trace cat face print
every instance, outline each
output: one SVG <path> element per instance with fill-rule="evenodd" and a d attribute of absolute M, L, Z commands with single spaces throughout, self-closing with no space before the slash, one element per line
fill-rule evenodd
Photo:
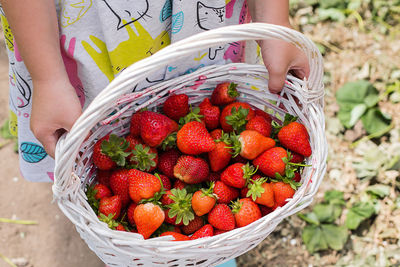
<path fill-rule="evenodd" d="M 107 6 L 116 17 L 118 20 L 117 30 L 121 29 L 127 25 L 135 22 L 143 18 L 148 15 L 147 14 L 149 10 L 149 0 L 103 0 Z"/>
<path fill-rule="evenodd" d="M 225 21 L 225 6 L 221 7 L 213 7 L 207 6 L 201 2 L 199 1 L 197 4 L 197 24 L 201 29 L 206 30 L 216 28 L 223 25 Z"/>

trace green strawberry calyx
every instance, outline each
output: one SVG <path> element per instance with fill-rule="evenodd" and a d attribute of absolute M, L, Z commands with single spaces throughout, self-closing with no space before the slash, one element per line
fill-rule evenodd
<path fill-rule="evenodd" d="M 87 188 L 86 193 L 86 197 L 87 195 L 89 205 L 90 205 L 95 213 L 98 214 L 99 202 L 99 200 L 95 198 L 96 193 L 97 195 L 97 190 L 95 189 L 94 188 L 95 185 L 90 186 L 88 185 L 85 187 Z"/>
<path fill-rule="evenodd" d="M 215 182 L 211 182 L 210 181 L 209 186 L 206 190 L 205 188 L 200 189 L 202 193 L 201 196 L 201 197 L 205 197 L 206 196 L 211 197 L 215 199 L 217 199 L 218 198 L 216 194 L 213 193 L 214 189 Z"/>
<path fill-rule="evenodd" d="M 240 210 L 243 204 L 243 203 L 238 200 L 236 201 L 232 201 L 231 206 L 230 204 L 232 211 L 233 214 L 237 214 Z"/>
<path fill-rule="evenodd" d="M 188 225 L 190 221 L 194 219 L 194 213 L 191 206 L 192 194 L 188 194 L 186 190 L 187 189 L 179 189 L 173 188 L 175 189 L 171 189 L 171 192 L 170 199 L 174 201 L 172 204 L 166 206 L 170 209 L 167 215 L 171 218 L 177 216 L 176 219 L 176 224 L 183 222 L 184 225 Z"/>
<path fill-rule="evenodd" d="M 135 162 L 134 167 L 135 168 L 140 170 L 141 171 L 149 171 L 151 168 L 156 166 L 156 162 L 153 160 L 156 158 L 157 154 L 155 153 L 151 153 L 150 151 L 150 147 L 148 146 L 144 146 L 141 144 L 137 144 L 132 152 L 131 161 Z"/>
<path fill-rule="evenodd" d="M 125 166 L 126 162 L 126 157 L 128 157 L 131 153 L 132 152 L 127 152 L 129 145 L 125 138 L 117 136 L 118 135 L 112 134 L 111 134 L 108 140 L 103 140 L 101 144 L 101 152 L 105 155 L 111 158 L 111 160 L 115 162 L 118 166 Z"/>
<path fill-rule="evenodd" d="M 240 154 L 242 146 L 240 141 L 239 140 L 239 135 L 236 134 L 232 132 L 230 135 L 230 138 L 229 145 L 232 145 L 227 147 L 228 149 L 229 147 L 232 151 L 231 152 L 233 158 L 237 157 Z"/>
<path fill-rule="evenodd" d="M 246 197 L 251 197 L 253 201 L 254 201 L 262 195 L 265 191 L 265 190 L 262 186 L 263 184 L 267 182 L 267 178 L 259 178 L 261 179 L 253 180 L 251 178 L 249 185 L 248 183 L 248 188 L 249 190 L 246 195 Z"/>
<path fill-rule="evenodd" d="M 243 172 L 243 178 L 246 180 L 246 184 L 248 184 L 251 177 L 252 176 L 257 172 L 258 168 L 258 165 L 256 168 L 248 163 L 246 165 L 242 166 Z"/>
<path fill-rule="evenodd" d="M 169 135 L 162 141 L 161 145 L 160 145 L 162 150 L 165 151 L 168 149 L 176 147 L 177 133 L 178 132 L 174 132 Z"/>
<path fill-rule="evenodd" d="M 115 228 L 119 225 L 119 221 L 118 223 L 117 221 L 113 219 L 114 215 L 115 214 L 110 214 L 107 216 L 101 213 L 100 212 L 99 218 L 100 216 L 99 220 L 106 223 L 108 227 L 112 229 L 117 229 Z"/>
<path fill-rule="evenodd" d="M 227 124 L 231 125 L 234 131 L 238 133 L 240 133 L 245 130 L 245 127 L 247 123 L 247 119 L 246 119 L 249 113 L 249 109 L 243 108 L 240 105 L 238 108 L 234 107 L 232 107 L 231 111 L 231 115 L 229 115 L 225 117 L 226 121 Z"/>
<path fill-rule="evenodd" d="M 239 91 L 238 93 L 237 88 L 238 84 L 236 84 L 232 82 L 228 85 L 228 88 L 227 93 L 229 97 L 234 98 L 238 97 L 239 95 Z"/>
<path fill-rule="evenodd" d="M 179 123 L 180 127 L 181 127 L 186 124 L 190 122 L 195 121 L 202 122 L 202 120 L 201 120 L 204 116 L 200 114 L 200 108 L 198 107 L 194 107 L 193 109 L 191 105 L 190 107 L 190 111 L 186 116 L 179 119 Z"/>

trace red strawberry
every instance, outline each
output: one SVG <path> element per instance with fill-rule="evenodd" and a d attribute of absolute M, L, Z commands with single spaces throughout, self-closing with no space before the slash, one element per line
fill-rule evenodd
<path fill-rule="evenodd" d="M 238 84 L 225 82 L 225 83 L 218 84 L 214 90 L 213 91 L 211 98 L 211 102 L 215 105 L 226 105 L 231 103 L 234 102 L 239 95 L 239 93 L 236 88 Z"/>
<path fill-rule="evenodd" d="M 240 193 L 240 197 L 242 198 L 246 198 L 247 196 L 247 192 L 248 194 L 249 189 L 248 187 L 244 187 L 242 189 L 241 187 Z"/>
<path fill-rule="evenodd" d="M 243 198 L 238 201 L 234 202 L 233 207 L 233 211 L 236 224 L 237 227 L 243 227 L 261 218 L 261 212 L 258 206 L 258 205 L 248 198 Z"/>
<path fill-rule="evenodd" d="M 289 162 L 296 163 L 302 163 L 304 160 L 304 156 L 294 152 L 290 152 L 291 158 Z"/>
<path fill-rule="evenodd" d="M 180 151 L 186 154 L 197 155 L 206 152 L 210 152 L 215 148 L 215 144 L 213 140 L 205 127 L 201 122 L 193 121 L 186 124 L 178 131 L 177 138 L 177 145 Z"/>
<path fill-rule="evenodd" d="M 182 117 L 186 116 L 189 112 L 189 104 L 188 102 L 189 98 L 187 95 L 183 94 L 179 94 L 177 95 L 172 95 L 168 97 L 165 101 L 163 105 L 163 111 L 165 115 L 174 120 L 177 121 Z"/>
<path fill-rule="evenodd" d="M 272 121 L 272 119 L 270 115 L 264 111 L 260 109 L 256 108 L 255 110 L 255 114 L 256 116 L 260 116 L 264 118 L 264 120 L 265 118 L 267 122 L 271 123 Z"/>
<path fill-rule="evenodd" d="M 128 144 L 124 138 L 121 138 L 113 134 L 110 135 L 107 135 L 96 142 L 93 149 L 93 154 L 92 156 L 93 162 L 97 167 L 98 169 L 103 170 L 110 170 L 114 168 L 118 165 L 119 166 L 125 166 L 125 158 L 130 154 L 124 151 L 128 148 Z"/>
<path fill-rule="evenodd" d="M 186 183 L 178 179 L 177 179 L 174 181 L 173 188 L 178 189 L 184 189 L 187 185 Z"/>
<path fill-rule="evenodd" d="M 111 216 L 109 217 L 112 219 L 116 219 L 119 217 L 121 210 L 122 205 L 121 203 L 121 199 L 120 197 L 116 195 L 117 196 L 106 197 L 101 199 L 99 205 L 99 213 L 103 214 L 107 217 Z"/>
<path fill-rule="evenodd" d="M 164 209 L 165 217 L 165 222 L 172 225 L 177 226 L 182 226 L 183 224 L 183 223 L 181 220 L 180 223 L 176 223 L 177 219 L 177 215 L 172 216 L 174 217 L 169 217 L 169 213 L 170 209 L 166 209 L 165 211 Z"/>
<path fill-rule="evenodd" d="M 220 121 L 222 129 L 226 132 L 232 132 L 234 129 L 237 133 L 243 131 L 247 122 L 252 119 L 255 115 L 254 111 L 249 104 L 242 102 L 235 102 L 226 106 L 221 113 Z"/>
<path fill-rule="evenodd" d="M 231 210 L 230 209 L 226 204 L 217 204 L 208 214 L 208 222 L 214 227 L 221 230 L 233 230 L 235 227 L 235 220 Z"/>
<path fill-rule="evenodd" d="M 205 225 L 194 233 L 190 238 L 192 240 L 193 240 L 206 237 L 210 237 L 214 235 L 214 230 L 211 224 L 207 224 Z"/>
<path fill-rule="evenodd" d="M 209 171 L 209 167 L 207 163 L 204 159 L 191 156 L 184 155 L 179 158 L 174 168 L 174 176 L 188 184 L 193 184 L 200 183 L 208 179 Z"/>
<path fill-rule="evenodd" d="M 231 186 L 237 188 L 243 188 L 246 184 L 247 180 L 255 173 L 255 171 L 254 167 L 253 167 L 248 164 L 245 165 L 241 163 L 236 163 L 232 165 L 231 165 L 224 170 L 221 175 L 221 181 L 225 183 L 226 185 Z"/>
<path fill-rule="evenodd" d="M 134 137 L 138 137 L 140 136 L 141 120 L 141 116 L 142 110 L 140 110 L 132 115 L 131 119 L 130 130 L 130 135 Z"/>
<path fill-rule="evenodd" d="M 267 121 L 264 117 L 256 115 L 255 117 L 248 121 L 248 122 L 246 125 L 246 130 L 254 130 L 260 133 L 266 137 L 270 137 L 272 128 L 271 123 L 272 122 Z"/>
<path fill-rule="evenodd" d="M 269 207 L 273 207 L 275 202 L 274 197 L 274 193 L 273 189 L 272 184 L 266 182 L 266 179 L 262 178 L 257 180 L 252 180 L 251 184 L 248 186 L 249 190 L 247 194 L 246 193 L 246 197 L 251 197 L 252 200 L 258 204 L 261 204 Z"/>
<path fill-rule="evenodd" d="M 181 228 L 183 233 L 187 235 L 192 234 L 198 230 L 204 225 L 204 221 L 202 217 L 196 216 L 195 216 L 193 220 L 190 221 L 188 225 L 183 225 Z"/>
<path fill-rule="evenodd" d="M 173 169 L 177 162 L 179 157 L 181 156 L 181 154 L 178 150 L 174 149 L 170 149 L 170 150 L 164 152 L 160 154 L 157 168 L 165 175 L 171 178 L 174 177 Z"/>
<path fill-rule="evenodd" d="M 226 232 L 227 232 L 229 231 L 217 229 L 214 229 L 214 236 L 225 233 Z"/>
<path fill-rule="evenodd" d="M 274 211 L 274 208 L 269 207 L 262 205 L 258 205 L 260 209 L 262 217 Z"/>
<path fill-rule="evenodd" d="M 295 175 L 293 179 L 295 182 L 300 182 L 301 180 L 301 176 L 299 172 L 295 172 L 294 175 Z"/>
<path fill-rule="evenodd" d="M 161 203 L 164 205 L 162 206 L 166 206 L 172 204 L 174 201 L 168 196 L 172 195 L 172 194 L 171 190 L 168 190 L 164 193 L 166 194 L 163 194 L 161 198 Z"/>
<path fill-rule="evenodd" d="M 277 183 L 272 183 L 272 186 L 274 194 L 275 203 L 274 207 L 283 206 L 287 203 L 286 199 L 291 198 L 292 198 L 295 192 L 295 191 L 289 184 L 282 182 L 275 182 Z"/>
<path fill-rule="evenodd" d="M 119 223 L 118 224 L 115 228 L 115 230 L 122 231 L 127 231 L 123 225 L 124 224 Z"/>
<path fill-rule="evenodd" d="M 232 157 L 232 150 L 230 147 L 230 140 L 229 135 L 225 134 L 223 134 L 220 139 L 217 140 L 216 143 L 214 150 L 210 151 L 208 154 L 211 169 L 213 172 L 217 172 L 223 170 L 229 163 Z"/>
<path fill-rule="evenodd" d="M 160 174 L 159 176 L 161 180 L 163 188 L 165 189 L 163 190 L 170 190 L 172 186 L 171 187 L 171 182 L 169 178 L 165 175 Z"/>
<path fill-rule="evenodd" d="M 219 126 L 220 115 L 220 111 L 219 107 L 215 106 L 212 105 L 209 99 L 210 98 L 205 98 L 199 106 L 200 110 L 199 114 L 203 115 L 206 128 L 210 130 L 215 129 Z"/>
<path fill-rule="evenodd" d="M 126 207 L 130 200 L 129 195 L 129 181 L 130 177 L 129 170 L 125 169 L 118 169 L 113 172 L 110 178 L 110 187 L 114 195 L 119 195 L 121 199 L 123 208 L 124 207 Z"/>
<path fill-rule="evenodd" d="M 285 172 L 286 165 L 282 158 L 287 158 L 287 154 L 286 150 L 281 147 L 274 147 L 264 152 L 260 155 L 254 160 L 253 161 L 254 166 L 258 166 L 259 170 L 264 174 L 270 177 L 276 178 L 276 173 L 278 173 L 283 176 Z"/>
<path fill-rule="evenodd" d="M 169 232 L 165 232 L 160 235 L 161 236 L 173 236 L 174 238 L 175 239 L 171 241 L 186 241 L 191 239 L 187 236 L 183 234 L 178 233 L 171 231 L 167 231 Z"/>
<path fill-rule="evenodd" d="M 101 199 L 105 197 L 111 197 L 112 195 L 112 193 L 110 189 L 106 186 L 102 184 L 97 184 L 93 187 L 93 191 L 95 192 L 94 198 L 97 199 Z"/>
<path fill-rule="evenodd" d="M 239 196 L 239 192 L 238 189 L 231 187 L 227 185 L 224 182 L 220 181 L 216 181 L 214 186 L 213 193 L 218 197 L 217 202 L 220 203 L 228 204 L 229 203 L 233 200 L 237 198 Z"/>
<path fill-rule="evenodd" d="M 141 117 L 141 128 L 140 135 L 142 139 L 145 143 L 151 147 L 156 147 L 162 144 L 170 135 L 178 130 L 178 124 L 174 121 L 166 116 L 155 112 L 149 111 L 143 111 Z"/>
<path fill-rule="evenodd" d="M 210 188 L 207 190 L 202 189 L 197 191 L 193 194 L 191 203 L 193 211 L 194 211 L 197 216 L 202 216 L 206 214 L 213 208 L 216 203 L 216 199 L 217 197 L 213 192 L 214 188 L 214 184 L 211 184 Z"/>
<path fill-rule="evenodd" d="M 127 210 L 127 216 L 128 222 L 129 222 L 131 226 L 134 226 L 135 225 L 134 218 L 134 210 L 136 209 L 137 205 L 136 203 L 131 203 Z"/>
<path fill-rule="evenodd" d="M 222 173 L 216 172 L 212 172 L 209 174 L 208 181 L 215 182 L 220 180 L 221 174 Z"/>
<path fill-rule="evenodd" d="M 97 182 L 100 184 L 102 184 L 108 187 L 110 187 L 109 181 L 112 171 L 108 170 L 104 171 L 105 170 L 97 170 L 97 176 L 96 174 Z"/>
<path fill-rule="evenodd" d="M 137 227 L 138 233 L 142 235 L 146 239 L 150 237 L 161 225 L 164 221 L 165 215 L 162 209 L 158 206 L 152 203 L 147 203 L 145 204 L 141 204 L 137 206 L 134 212 L 134 220 Z"/>
<path fill-rule="evenodd" d="M 239 154 L 244 158 L 250 160 L 254 159 L 263 152 L 275 146 L 275 142 L 273 139 L 264 136 L 258 132 L 253 130 L 244 130 L 239 136 L 235 135 L 232 135 L 233 151 L 234 151 L 233 155 L 234 157 Z"/>
<path fill-rule="evenodd" d="M 135 203 L 139 203 L 143 199 L 153 198 L 155 194 L 161 190 L 161 183 L 159 179 L 155 176 L 151 174 L 139 171 L 140 170 L 132 169 L 128 171 L 130 176 L 129 183 L 129 196 Z"/>
<path fill-rule="evenodd" d="M 284 147 L 302 155 L 308 157 L 312 155 L 311 147 L 308 139 L 309 137 L 307 130 L 303 124 L 296 122 L 292 122 L 287 125 L 282 127 L 278 133 L 278 138 L 280 142 Z"/>
<path fill-rule="evenodd" d="M 217 140 L 221 138 L 223 134 L 223 133 L 222 129 L 216 129 L 212 131 L 211 130 L 210 135 L 213 139 L 213 140 Z"/>
<path fill-rule="evenodd" d="M 236 157 L 232 157 L 232 162 L 235 163 L 241 163 L 246 164 L 250 161 L 246 159 L 241 156 L 239 155 L 241 154 L 237 155 Z"/>

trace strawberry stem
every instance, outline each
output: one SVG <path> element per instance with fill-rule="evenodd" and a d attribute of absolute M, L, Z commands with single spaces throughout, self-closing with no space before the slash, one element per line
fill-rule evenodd
<path fill-rule="evenodd" d="M 200 114 L 200 108 L 198 107 L 192 108 L 192 106 L 190 106 L 190 111 L 186 116 L 179 119 L 179 121 L 180 127 L 181 127 L 186 124 L 192 121 L 195 121 L 202 122 L 201 118 L 205 117 L 204 116 Z"/>
<path fill-rule="evenodd" d="M 254 180 L 250 180 L 250 182 L 248 186 L 249 190 L 246 195 L 246 197 L 250 197 L 250 195 L 253 201 L 254 201 L 259 197 L 265 192 L 265 189 L 261 186 L 268 180 L 265 178 L 259 178 L 261 179 Z"/>
<path fill-rule="evenodd" d="M 245 127 L 247 123 L 247 119 L 246 119 L 249 113 L 249 109 L 243 108 L 240 105 L 238 108 L 234 107 L 232 107 L 231 111 L 231 115 L 227 116 L 226 117 L 226 123 L 232 126 L 233 130 L 238 133 L 239 133 L 245 130 Z"/>
<path fill-rule="evenodd" d="M 117 165 L 122 167 L 125 166 L 126 161 L 126 157 L 128 157 L 131 153 L 132 152 L 127 152 L 129 145 L 125 138 L 120 137 L 114 134 L 111 134 L 108 140 L 103 140 L 101 144 L 101 152 L 105 155 L 111 158 Z"/>

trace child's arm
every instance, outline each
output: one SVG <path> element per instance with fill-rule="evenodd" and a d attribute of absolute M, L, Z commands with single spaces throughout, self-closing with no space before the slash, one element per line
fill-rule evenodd
<path fill-rule="evenodd" d="M 53 157 L 56 143 L 61 133 L 66 130 L 70 130 L 74 122 L 81 113 L 81 106 L 75 90 L 70 83 L 64 65 L 61 54 L 57 15 L 54 0 L 0 0 L 4 11 L 8 20 L 22 58 L 31 76 L 33 84 L 32 110 L 30 120 L 30 126 L 32 131 L 36 137 L 43 145 L 49 155 Z"/>
<path fill-rule="evenodd" d="M 303 53 L 293 45 L 284 41 L 276 40 L 265 40 L 259 42 L 261 49 L 264 62 L 270 75 L 269 86 L 270 91 L 277 93 L 281 91 L 284 83 L 287 72 L 291 69 L 299 78 L 308 77 L 309 73 L 309 68 L 308 61 L 304 53 Z M 262 22 L 280 25 L 291 28 L 289 20 L 289 0 L 248 0 L 249 7 L 253 22 Z"/>

